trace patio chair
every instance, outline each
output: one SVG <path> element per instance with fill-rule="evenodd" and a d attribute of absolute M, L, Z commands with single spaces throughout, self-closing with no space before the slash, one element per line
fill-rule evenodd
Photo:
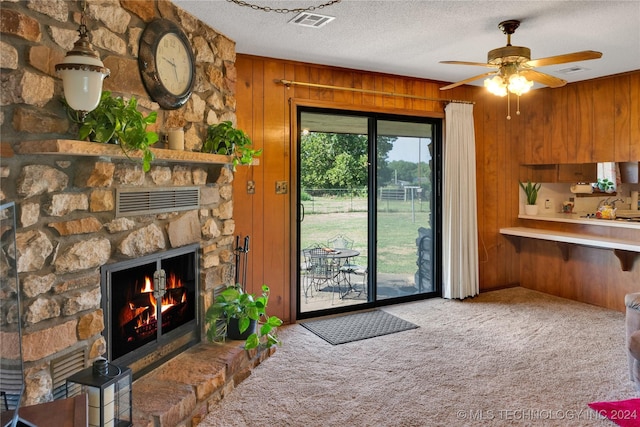
<path fill-rule="evenodd" d="M 301 285 L 304 292 L 305 298 L 313 297 L 313 285 L 315 284 L 313 280 L 312 269 L 313 266 L 311 256 L 311 250 L 315 248 L 319 248 L 323 246 L 316 243 L 302 250 L 301 253 L 300 273 L 301 277 Z"/>
<path fill-rule="evenodd" d="M 366 281 L 367 268 L 352 262 L 351 258 L 340 266 L 340 271 L 345 282 L 348 286 L 348 291 L 354 290 L 353 289 L 350 276 L 352 274 L 363 276 L 363 281 Z M 353 249 L 354 240 L 344 235 L 340 234 L 328 239 L 328 244 L 335 249 Z M 366 286 L 364 286 L 364 291 L 366 294 Z"/>
<path fill-rule="evenodd" d="M 336 249 L 352 249 L 353 247 L 354 240 L 344 235 L 340 234 L 331 238 L 327 242 L 329 247 Z"/>
<path fill-rule="evenodd" d="M 342 294 L 340 264 L 333 259 L 329 257 L 326 248 L 319 247 L 309 249 L 310 268 L 307 277 L 310 279 L 309 286 L 317 291 L 321 290 L 323 286 L 331 286 L 333 294 L 336 292 L 336 287 L 340 297 Z M 334 295 L 332 296 L 332 302 L 333 304 Z"/>
<path fill-rule="evenodd" d="M 350 263 L 346 263 L 340 267 L 340 270 L 348 287 L 348 291 L 355 291 L 358 289 L 353 286 L 353 282 L 351 280 L 351 275 L 362 276 L 362 288 L 358 294 L 358 295 L 363 292 L 366 296 L 367 292 L 367 285 L 366 281 L 368 270 L 366 266 Z"/>

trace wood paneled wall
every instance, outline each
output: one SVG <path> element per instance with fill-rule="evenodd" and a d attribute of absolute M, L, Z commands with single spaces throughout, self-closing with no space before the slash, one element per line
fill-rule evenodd
<path fill-rule="evenodd" d="M 297 159 L 292 156 L 295 148 L 289 138 L 296 125 L 291 122 L 291 104 L 309 105 L 444 118 L 444 103 L 403 97 L 295 86 L 288 88 L 277 82 L 282 79 L 309 83 L 406 94 L 422 97 L 457 99 L 475 102 L 474 110 L 476 139 L 480 276 L 480 290 L 489 290 L 520 283 L 522 273 L 527 275 L 526 286 L 537 289 L 539 280 L 546 282 L 541 290 L 621 310 L 620 294 L 632 288 L 632 280 L 623 275 L 639 275 L 640 261 L 631 272 L 621 272 L 616 257 L 601 254 L 611 275 L 606 284 L 594 283 L 592 287 L 572 294 L 565 291 L 566 281 L 548 283 L 548 276 L 538 279 L 531 271 L 546 270 L 545 260 L 528 257 L 526 266 L 520 266 L 521 255 L 516 254 L 512 245 L 499 234 L 499 228 L 518 225 L 518 183 L 520 159 L 540 155 L 529 151 L 544 152 L 551 144 L 534 147 L 521 143 L 522 134 L 533 140 L 560 138 L 577 118 L 595 115 L 594 107 L 578 103 L 579 109 L 563 108 L 562 113 L 546 109 L 546 105 L 558 106 L 552 90 L 538 90 L 521 99 L 521 116 L 515 116 L 515 103 L 512 99 L 512 120 L 507 120 L 506 99 L 493 96 L 480 88 L 465 86 L 442 93 L 438 90 L 442 83 L 428 80 L 372 73 L 254 56 L 238 55 L 236 63 L 238 77 L 236 90 L 238 126 L 249 134 L 255 146 L 265 148 L 258 165 L 238 168 L 234 190 L 234 214 L 236 222 L 236 234 L 252 236 L 248 262 L 247 287 L 255 293 L 263 283 L 271 286 L 270 312 L 292 322 L 295 312 L 294 271 L 290 256 L 295 249 L 294 220 L 291 204 L 295 197 Z M 589 272 L 574 271 L 571 283 L 590 283 Z M 290 191 L 284 195 L 275 193 L 275 181 L 288 181 Z M 255 194 L 246 193 L 248 180 L 255 181 Z M 558 125 L 556 115 L 568 118 Z M 582 139 L 577 134 L 574 143 Z M 580 296 L 589 293 L 587 300 Z M 581 91 L 576 87 L 576 98 Z M 529 254 L 525 245 L 523 253 Z M 614 282 L 624 283 L 618 287 Z"/>
<path fill-rule="evenodd" d="M 568 85 L 560 88 L 536 90 L 522 98 L 525 108 L 529 108 L 518 121 L 514 123 L 518 130 L 515 136 L 523 149 L 520 162 L 530 164 L 579 163 L 616 161 L 614 162 L 636 161 L 640 156 L 640 83 L 640 72 L 634 72 Z"/>

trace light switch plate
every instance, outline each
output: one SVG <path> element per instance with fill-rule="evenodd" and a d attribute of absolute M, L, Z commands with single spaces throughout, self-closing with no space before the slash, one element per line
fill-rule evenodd
<path fill-rule="evenodd" d="M 286 181 L 276 181 L 276 188 L 275 190 L 276 194 L 287 194 L 288 192 L 288 182 Z"/>

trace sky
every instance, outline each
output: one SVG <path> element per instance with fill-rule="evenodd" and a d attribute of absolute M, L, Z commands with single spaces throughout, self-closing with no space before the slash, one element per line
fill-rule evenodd
<path fill-rule="evenodd" d="M 431 156 L 427 147 L 432 141 L 428 138 L 415 138 L 399 137 L 393 145 L 393 149 L 388 154 L 388 161 L 402 160 L 410 162 L 416 163 L 420 155 L 422 162 L 428 162 L 431 160 Z M 422 150 L 419 150 L 419 141 L 421 145 Z"/>

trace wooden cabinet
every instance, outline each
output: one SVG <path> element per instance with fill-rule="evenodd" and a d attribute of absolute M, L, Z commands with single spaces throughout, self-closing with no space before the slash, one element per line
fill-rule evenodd
<path fill-rule="evenodd" d="M 523 109 L 522 118 L 512 124 L 522 146 L 521 153 L 521 162 L 527 164 L 556 164 L 572 162 L 587 163 L 610 162 L 637 162 L 640 158 L 640 70 L 604 78 L 573 83 L 561 88 L 547 88 L 539 89 L 525 95 L 521 101 L 528 107 Z"/>
<path fill-rule="evenodd" d="M 639 183 L 640 181 L 639 176 L 640 162 L 621 162 L 619 164 L 621 176 L 621 183 Z"/>
<path fill-rule="evenodd" d="M 557 164 L 557 182 L 566 183 L 573 183 L 584 182 L 586 183 L 597 182 L 597 163 L 585 163 L 583 164 Z"/>
<path fill-rule="evenodd" d="M 533 165 L 523 165 L 521 169 L 520 180 L 525 181 L 553 183 L 573 183 L 584 182 L 588 183 L 597 182 L 597 163 L 582 163 L 580 164 L 555 164 Z"/>

